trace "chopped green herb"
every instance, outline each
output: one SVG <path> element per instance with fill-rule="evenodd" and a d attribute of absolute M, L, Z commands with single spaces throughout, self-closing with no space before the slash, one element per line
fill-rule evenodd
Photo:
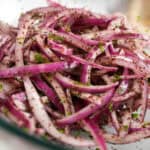
<path fill-rule="evenodd" d="M 43 55 L 39 53 L 35 53 L 35 57 L 34 55 L 36 63 L 42 63 L 46 62 L 46 59 L 42 56 Z"/>
<path fill-rule="evenodd" d="M 144 129 L 145 128 L 150 125 L 150 122 L 145 122 L 143 125 Z"/>
<path fill-rule="evenodd" d="M 2 92 L 3 88 L 3 84 L 0 83 L 0 92 Z"/>
<path fill-rule="evenodd" d="M 99 47 L 99 48 L 102 53 L 105 51 L 104 44 L 103 46 L 100 42 Z"/>
<path fill-rule="evenodd" d="M 112 112 L 113 110 L 113 105 L 114 104 L 110 103 L 108 109 L 109 107 L 109 111 Z"/>
<path fill-rule="evenodd" d="M 18 37 L 17 39 L 17 43 L 22 44 L 24 43 L 24 37 Z"/>
<path fill-rule="evenodd" d="M 141 16 L 137 16 L 137 21 L 140 21 L 141 20 Z"/>
<path fill-rule="evenodd" d="M 123 128 L 126 132 L 127 131 L 129 127 L 128 125 L 124 125 Z"/>
<path fill-rule="evenodd" d="M 74 133 L 73 133 L 75 137 L 79 137 L 81 134 L 81 132 L 79 131 L 74 131 Z"/>
<path fill-rule="evenodd" d="M 63 129 L 59 129 L 57 130 L 61 133 L 65 133 L 65 130 Z"/>
<path fill-rule="evenodd" d="M 120 75 L 116 74 L 114 74 L 113 78 L 113 82 L 119 81 L 121 79 Z"/>
<path fill-rule="evenodd" d="M 61 98 L 61 102 L 63 105 L 66 101 L 64 98 Z"/>
<path fill-rule="evenodd" d="M 137 112 L 133 112 L 135 113 L 132 113 L 132 117 L 133 119 L 137 119 L 139 115 Z"/>
<path fill-rule="evenodd" d="M 24 127 L 21 129 L 25 132 L 28 132 L 29 130 L 29 128 L 25 127 Z"/>
<path fill-rule="evenodd" d="M 87 82 L 86 85 L 89 86 L 92 84 L 89 82 Z"/>
<path fill-rule="evenodd" d="M 64 38 L 53 34 L 49 33 L 48 38 L 55 41 L 60 42 L 60 41 L 64 41 Z"/>
<path fill-rule="evenodd" d="M 101 150 L 98 148 L 94 149 L 97 150 Z"/>
<path fill-rule="evenodd" d="M 70 116 L 71 114 L 71 112 L 66 112 L 66 116 Z"/>
<path fill-rule="evenodd" d="M 86 85 L 88 84 L 84 84 L 80 82 L 76 81 L 74 81 L 74 84 L 79 85 L 83 86 L 81 85 Z"/>
<path fill-rule="evenodd" d="M 71 30 L 70 26 L 65 26 L 65 30 L 68 32 L 72 31 Z"/>
<path fill-rule="evenodd" d="M 117 89 L 117 93 L 120 94 L 124 93 L 124 89 L 121 87 Z"/>
<path fill-rule="evenodd" d="M 9 111 L 6 107 L 2 107 L 2 110 L 1 110 L 4 114 L 4 115 L 8 116 Z"/>
<path fill-rule="evenodd" d="M 51 81 L 53 78 L 53 76 L 49 74 L 47 76 L 43 76 L 49 81 Z"/>

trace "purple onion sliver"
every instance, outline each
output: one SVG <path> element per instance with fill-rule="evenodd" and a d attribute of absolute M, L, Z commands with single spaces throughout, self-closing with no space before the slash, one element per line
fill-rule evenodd
<path fill-rule="evenodd" d="M 110 90 L 109 90 L 102 99 L 102 100 L 101 104 L 98 105 L 94 104 L 90 104 L 79 111 L 75 113 L 70 116 L 64 118 L 56 121 L 57 124 L 60 125 L 67 125 L 72 124 L 83 119 L 87 117 L 98 110 L 99 109 L 103 107 L 110 102 L 112 97 L 113 97 L 115 89 L 114 88 Z"/>
<path fill-rule="evenodd" d="M 83 84 L 79 82 L 74 81 L 60 74 L 57 74 L 55 77 L 58 82 L 62 84 L 62 86 L 66 87 L 64 88 L 69 88 L 77 90 L 82 92 L 95 93 L 104 92 L 109 90 L 117 86 L 118 84 L 118 82 L 108 85 L 96 85 L 98 86 L 94 85 L 89 85 Z"/>
<path fill-rule="evenodd" d="M 31 79 L 38 89 L 42 91 L 54 105 L 62 112 L 64 112 L 64 111 L 63 107 L 56 94 L 51 87 L 50 87 L 46 84 L 47 83 L 43 81 L 40 76 L 33 76 Z"/>
<path fill-rule="evenodd" d="M 41 64 L 31 65 L 19 67 L 15 67 L 6 69 L 0 70 L 0 78 L 10 78 L 18 76 L 32 75 L 36 75 L 42 73 L 52 73 L 65 70 L 66 69 L 68 69 L 68 66 L 66 62 L 55 62 L 53 63 Z"/>

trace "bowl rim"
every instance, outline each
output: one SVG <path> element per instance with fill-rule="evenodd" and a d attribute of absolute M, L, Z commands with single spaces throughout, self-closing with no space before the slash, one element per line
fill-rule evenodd
<path fill-rule="evenodd" d="M 68 146 L 63 145 L 65 144 L 61 144 L 56 141 L 51 141 L 43 138 L 39 136 L 37 136 L 34 134 L 29 134 L 29 133 L 24 131 L 24 130 L 20 128 L 16 125 L 12 123 L 8 123 L 10 122 L 3 120 L 5 119 L 0 118 L 0 127 L 4 129 L 13 134 L 18 135 L 16 136 L 20 137 L 25 140 L 28 141 L 33 144 L 38 145 L 44 148 L 52 150 L 69 150 L 73 149 Z"/>

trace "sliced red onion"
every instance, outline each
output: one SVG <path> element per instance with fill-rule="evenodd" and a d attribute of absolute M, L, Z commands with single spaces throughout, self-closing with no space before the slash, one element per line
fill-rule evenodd
<path fill-rule="evenodd" d="M 80 78 L 81 82 L 86 83 L 90 83 L 90 76 L 92 67 L 88 65 L 83 65 L 83 67 L 81 75 L 81 80 Z M 94 61 L 98 55 L 100 55 L 102 53 L 100 49 L 94 49 L 90 51 L 87 56 L 87 60 L 92 61 L 90 62 L 94 62 Z"/>
<path fill-rule="evenodd" d="M 21 15 L 19 20 L 19 24 L 17 28 L 4 24 L 0 22 L 0 79 L 0 106 L 1 112 L 0 116 L 4 116 L 19 126 L 23 126 L 28 128 L 30 132 L 38 135 L 48 134 L 63 143 L 75 146 L 92 146 L 96 144 L 102 149 L 106 150 L 106 146 L 104 138 L 109 142 L 114 143 L 121 144 L 133 142 L 150 136 L 150 127 L 144 121 L 146 112 L 149 106 L 149 98 L 150 86 L 148 85 L 150 76 L 150 64 L 149 56 L 145 50 L 149 45 L 150 41 L 150 37 L 140 33 L 132 26 L 127 22 L 125 17 L 119 14 L 104 16 L 92 13 L 83 9 L 69 8 L 60 5 L 50 0 L 48 0 L 51 6 L 47 7 L 36 8 Z M 90 132 L 95 142 L 85 139 L 72 137 L 71 134 L 72 129 L 76 130 L 83 129 Z M 104 132 L 103 125 L 113 125 L 118 134 L 109 134 L 109 130 Z M 32 53 L 39 53 L 33 60 L 37 59 L 41 60 L 40 64 L 33 64 L 37 61 L 31 61 L 30 57 Z M 9 112 L 6 116 L 3 108 L 7 108 Z M 65 135 L 59 132 L 59 128 L 65 131 Z M 48 63 L 44 63 L 42 60 L 43 55 Z M 40 97 L 37 91 L 44 95 Z M 52 103 L 47 103 L 49 98 Z M 33 87 L 32 81 L 36 85 Z"/>
<path fill-rule="evenodd" d="M 115 111 L 113 107 L 114 103 L 113 101 L 112 103 L 110 103 L 108 107 L 110 115 L 112 122 L 112 124 L 115 129 L 118 135 L 119 132 L 120 126 L 120 124 L 117 116 L 116 109 Z M 104 81 L 108 84 L 111 84 L 112 82 L 108 76 L 106 75 L 103 76 Z M 113 98 L 112 99 L 112 100 L 115 99 L 115 94 Z"/>
<path fill-rule="evenodd" d="M 119 50 L 114 48 L 115 47 L 111 44 L 113 43 L 109 43 L 107 46 L 107 49 L 111 56 L 112 55 L 118 55 L 119 54 Z"/>
<path fill-rule="evenodd" d="M 121 125 L 120 132 L 119 130 L 119 135 L 120 137 L 124 137 L 128 134 L 131 122 L 131 116 L 132 118 L 131 113 L 130 111 L 126 111 L 121 118 L 122 118 L 122 122 L 123 122 Z"/>
<path fill-rule="evenodd" d="M 128 68 L 134 71 L 137 75 L 142 76 L 147 76 L 148 78 L 149 74 L 149 66 L 148 66 L 141 61 L 141 62 L 138 60 L 133 60 L 130 58 L 129 58 L 122 56 L 117 56 L 113 58 L 112 63 L 117 65 L 122 66 L 126 68 Z"/>
<path fill-rule="evenodd" d="M 78 19 L 75 23 L 74 26 L 80 25 L 85 26 L 85 25 L 92 26 L 98 26 L 102 28 L 106 28 L 110 22 L 111 22 L 112 18 L 107 18 L 103 16 L 98 17 L 96 19 L 96 17 L 82 18 Z"/>
<path fill-rule="evenodd" d="M 49 106 L 45 106 L 45 110 L 53 117 L 57 119 L 60 119 L 64 117 L 63 115 L 55 111 L 50 107 Z"/>
<path fill-rule="evenodd" d="M 78 90 L 84 92 L 95 93 L 104 92 L 109 90 L 117 86 L 118 84 L 117 82 L 109 85 L 98 85 L 100 86 L 89 85 L 89 86 L 85 84 L 83 84 L 79 82 L 74 81 L 68 78 L 63 76 L 64 75 L 59 74 L 58 73 L 55 77 L 57 81 L 61 83 L 64 87 L 69 88 L 76 90 Z"/>
<path fill-rule="evenodd" d="M 112 121 L 112 123 L 114 127 L 118 134 L 120 127 L 120 126 L 117 116 L 115 109 L 114 111 L 113 109 L 110 113 Z"/>
<path fill-rule="evenodd" d="M 53 51 L 49 49 L 49 48 L 44 45 L 43 40 L 40 36 L 36 36 L 36 40 L 39 46 L 40 46 L 40 50 L 50 59 L 54 61 L 59 61 L 60 60 L 53 52 Z"/>
<path fill-rule="evenodd" d="M 62 105 L 56 94 L 51 87 L 46 84 L 47 83 L 43 81 L 40 76 L 35 76 L 31 78 L 31 79 L 37 88 L 44 93 L 55 106 L 62 112 L 64 111 L 62 110 L 64 110 Z"/>
<path fill-rule="evenodd" d="M 16 93 L 12 95 L 12 98 L 16 100 L 21 101 L 23 102 L 27 100 L 25 92 L 18 92 L 20 93 Z"/>
<path fill-rule="evenodd" d="M 26 107 L 27 101 L 27 100 L 26 96 L 24 92 L 18 92 L 20 93 L 16 93 L 11 96 L 11 98 L 13 102 L 16 106 L 16 107 L 22 111 L 26 111 L 27 109 L 27 105 Z"/>
<path fill-rule="evenodd" d="M 129 84 L 129 80 L 125 79 L 123 80 L 122 80 L 118 88 L 118 94 L 120 95 L 125 94 L 128 90 Z M 128 76 L 129 72 L 130 71 L 126 68 L 124 68 L 124 72 L 123 73 L 124 77 Z"/>
<path fill-rule="evenodd" d="M 68 125 L 74 123 L 83 119 L 87 117 L 98 110 L 99 109 L 100 109 L 111 101 L 111 99 L 113 96 L 115 90 L 114 88 L 110 90 L 102 97 L 101 102 L 102 103 L 98 105 L 94 104 L 90 104 L 79 111 L 73 114 L 72 115 L 59 120 L 57 120 L 57 124 L 62 125 Z"/>
<path fill-rule="evenodd" d="M 120 96 L 114 96 L 113 98 L 113 102 L 116 103 L 123 102 L 129 99 L 134 97 L 136 94 L 136 92 L 134 91 L 130 91 L 132 92 L 129 92 Z"/>
<path fill-rule="evenodd" d="M 70 113 L 71 115 L 71 110 L 68 99 L 67 100 L 66 93 L 65 93 L 63 88 L 57 81 L 57 79 L 56 81 L 53 77 L 51 80 L 48 79 L 49 82 L 54 89 L 58 96 L 61 102 L 64 107 L 65 114 L 67 117 Z"/>
<path fill-rule="evenodd" d="M 147 107 L 148 99 L 148 84 L 146 80 L 142 80 L 141 83 L 142 81 L 141 86 L 142 94 L 142 98 L 141 98 L 139 106 L 140 110 L 140 115 L 139 113 L 138 121 L 143 122 L 145 117 Z"/>
<path fill-rule="evenodd" d="M 97 38 L 101 41 L 104 42 L 112 41 L 113 40 L 128 39 L 135 39 L 148 40 L 148 38 L 143 36 L 142 34 L 137 33 L 133 33 L 129 31 L 118 31 L 110 30 L 110 31 L 108 30 L 106 31 L 104 31 L 100 32 Z"/>
<path fill-rule="evenodd" d="M 73 145 L 76 146 L 87 146 L 94 145 L 93 141 L 87 140 L 76 138 L 71 137 L 71 136 L 60 133 L 56 128 L 48 115 L 45 110 L 40 100 L 40 98 L 36 90 L 32 84 L 29 78 L 27 77 L 25 77 L 24 80 L 24 84 L 28 99 L 29 103 L 31 107 L 35 117 L 44 129 L 51 135 L 58 140 L 67 144 Z"/>
<path fill-rule="evenodd" d="M 69 68 L 68 67 L 68 66 L 66 62 L 55 62 L 55 63 L 39 64 L 31 65 L 20 67 L 15 67 L 1 70 L 0 74 L 0 78 L 11 78 L 17 76 L 33 75 L 36 75 L 42 73 L 53 73 L 58 71 L 62 71 Z"/>
<path fill-rule="evenodd" d="M 50 27 L 53 28 L 57 25 L 57 21 L 60 20 L 65 16 L 66 18 L 66 16 L 69 17 L 76 16 L 78 18 L 81 16 L 87 16 L 92 15 L 92 13 L 88 11 L 84 10 L 84 11 L 81 9 L 65 9 L 65 10 L 50 18 L 46 24 L 45 27 L 48 28 Z"/>
<path fill-rule="evenodd" d="M 30 121 L 29 120 L 21 111 L 14 107 L 14 106 L 11 101 L 11 99 L 9 100 L 5 100 L 4 105 L 10 112 L 18 121 L 21 121 L 22 125 L 26 127 L 30 128 Z"/>
<path fill-rule="evenodd" d="M 88 128 L 90 132 L 95 140 L 95 141 L 99 147 L 100 150 L 107 150 L 107 147 L 105 141 L 99 128 L 97 124 L 93 122 L 91 121 L 93 120 L 86 119 L 83 121 L 84 123 Z"/>
<path fill-rule="evenodd" d="M 60 55 L 65 56 L 65 57 L 78 62 L 82 64 L 89 65 L 90 65 L 94 68 L 107 70 L 110 71 L 114 71 L 118 69 L 115 67 L 103 66 L 95 63 L 89 62 L 85 60 L 84 59 L 77 56 L 68 54 L 68 49 L 64 48 L 65 47 L 52 41 L 49 41 L 49 44 L 50 46 L 54 51 L 59 53 Z"/>
<path fill-rule="evenodd" d="M 94 46 L 99 44 L 99 42 L 97 41 L 92 40 L 83 38 L 82 36 L 79 36 L 72 33 L 58 32 L 52 29 L 49 29 L 50 34 L 56 35 L 57 36 L 63 38 L 63 40 L 67 41 L 68 42 L 77 47 L 86 51 L 87 51 L 91 48 L 88 46 Z"/>

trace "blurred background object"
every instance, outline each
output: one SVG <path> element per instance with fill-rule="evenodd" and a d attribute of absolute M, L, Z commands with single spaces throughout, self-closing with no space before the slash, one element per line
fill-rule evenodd
<path fill-rule="evenodd" d="M 145 31 L 148 31 L 150 26 L 150 9 L 149 11 L 150 7 L 150 0 L 129 0 L 128 6 L 128 10 L 127 13 L 129 18 L 131 22 L 138 24 L 141 28 L 141 29 L 145 29 Z"/>
<path fill-rule="evenodd" d="M 129 7 L 129 13 L 130 19 L 134 20 L 139 19 L 137 20 L 146 26 L 150 26 L 150 9 L 149 11 L 150 7 L 150 0 L 131 0 Z"/>

